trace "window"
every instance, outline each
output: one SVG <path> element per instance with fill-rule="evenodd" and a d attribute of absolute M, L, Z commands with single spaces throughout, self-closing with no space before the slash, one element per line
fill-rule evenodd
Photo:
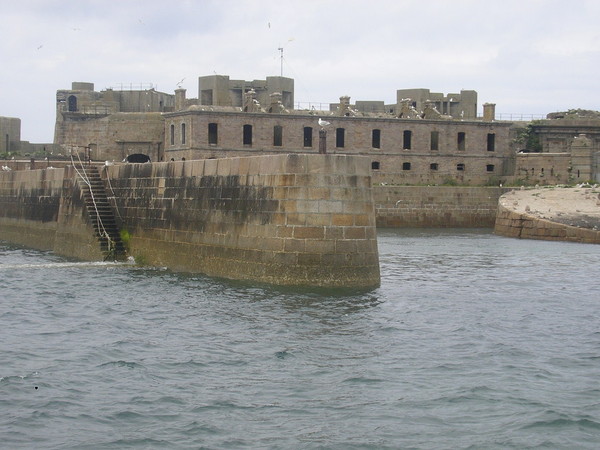
<path fill-rule="evenodd" d="M 172 124 L 170 126 L 170 145 L 175 145 L 175 126 L 176 125 Z"/>
<path fill-rule="evenodd" d="M 273 146 L 281 147 L 282 145 L 283 130 L 282 126 L 278 125 L 276 125 L 275 127 L 274 125 L 273 138 Z"/>
<path fill-rule="evenodd" d="M 409 162 L 404 162 L 402 166 L 402 169 L 406 171 L 411 170 L 411 163 Z"/>
<path fill-rule="evenodd" d="M 186 144 L 186 125 L 187 124 L 183 123 L 181 125 L 181 144 L 184 145 Z"/>
<path fill-rule="evenodd" d="M 494 172 L 495 166 L 493 164 L 489 164 L 487 165 L 486 166 L 486 171 L 489 172 Z"/>
<path fill-rule="evenodd" d="M 439 167 L 438 164 L 439 163 L 431 163 L 430 166 L 430 170 L 435 171 L 437 171 Z"/>
<path fill-rule="evenodd" d="M 373 161 L 371 165 L 372 170 L 379 170 L 380 168 L 380 162 L 376 161 Z"/>
<path fill-rule="evenodd" d="M 459 132 L 457 136 L 457 149 L 461 151 L 464 151 L 466 147 L 466 136 L 464 132 Z"/>
<path fill-rule="evenodd" d="M 68 111 L 71 112 L 77 111 L 77 97 L 73 95 L 72 95 L 68 97 Z"/>
<path fill-rule="evenodd" d="M 437 131 L 433 131 L 431 132 L 430 141 L 430 150 L 434 150 L 435 151 L 439 150 L 439 132 Z"/>
<path fill-rule="evenodd" d="M 377 129 L 373 129 L 372 132 L 372 147 L 375 148 L 381 148 L 381 130 Z"/>
<path fill-rule="evenodd" d="M 465 169 L 465 164 L 461 163 L 460 163 L 458 164 L 457 165 L 457 171 L 464 171 Z"/>
<path fill-rule="evenodd" d="M 343 128 L 336 128 L 336 147 L 341 148 L 345 147 L 345 129 Z"/>
<path fill-rule="evenodd" d="M 403 133 L 403 149 L 411 149 L 412 131 L 408 130 L 405 130 Z"/>
<path fill-rule="evenodd" d="M 209 123 L 208 126 L 208 141 L 209 145 L 217 145 L 218 141 L 218 124 L 216 123 Z"/>
<path fill-rule="evenodd" d="M 494 150 L 495 152 L 495 134 L 493 133 L 488 133 L 487 136 L 487 151 L 493 152 Z"/>
<path fill-rule="evenodd" d="M 243 126 L 243 145 L 246 145 L 251 146 L 252 144 L 252 125 L 247 124 Z"/>
<path fill-rule="evenodd" d="M 313 146 L 312 141 L 312 137 L 313 131 L 312 127 L 304 127 L 303 142 L 303 146 L 306 147 L 311 147 Z"/>

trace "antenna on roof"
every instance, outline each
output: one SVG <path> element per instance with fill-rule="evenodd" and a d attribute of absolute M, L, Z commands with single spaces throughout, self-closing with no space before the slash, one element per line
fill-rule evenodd
<path fill-rule="evenodd" d="M 279 47 L 278 49 L 280 53 L 280 76 L 283 76 L 283 52 L 284 48 L 283 47 Z"/>
<path fill-rule="evenodd" d="M 278 50 L 280 53 L 280 76 L 283 76 L 283 59 L 284 61 L 283 55 L 284 47 L 282 46 L 278 48 Z M 288 43 L 294 41 L 294 38 L 289 38 L 287 42 Z"/>

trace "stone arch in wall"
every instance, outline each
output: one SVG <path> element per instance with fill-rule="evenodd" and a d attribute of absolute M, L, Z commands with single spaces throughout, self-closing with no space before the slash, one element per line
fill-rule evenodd
<path fill-rule="evenodd" d="M 151 162 L 151 160 L 149 156 L 145 154 L 139 153 L 135 153 L 129 155 L 125 158 L 126 162 L 133 163 L 142 163 Z"/>

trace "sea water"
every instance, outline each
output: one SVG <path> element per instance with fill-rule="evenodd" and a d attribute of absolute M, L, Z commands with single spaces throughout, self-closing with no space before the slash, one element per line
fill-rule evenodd
<path fill-rule="evenodd" d="M 157 448 L 258 449 L 320 448 L 325 449 L 599 448 L 600 437 L 600 245 L 520 240 L 495 236 L 488 230 L 379 230 L 382 287 L 368 291 L 283 288 L 230 281 L 123 264 L 74 262 L 46 253 L 0 243 L 0 448 L 87 449 Z"/>

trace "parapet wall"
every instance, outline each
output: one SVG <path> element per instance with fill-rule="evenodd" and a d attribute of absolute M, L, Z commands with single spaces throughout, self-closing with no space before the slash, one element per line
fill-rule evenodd
<path fill-rule="evenodd" d="M 131 236 L 129 244 L 133 256 L 150 264 L 229 278 L 255 280 L 286 285 L 342 286 L 373 286 L 379 284 L 379 267 L 369 159 L 349 156 L 295 154 L 111 166 L 104 174 L 110 181 L 112 200 L 118 215 Z"/>
<path fill-rule="evenodd" d="M 511 189 L 496 187 L 464 187 L 442 186 L 377 186 L 373 188 L 378 227 L 487 227 L 492 228 L 495 222 L 499 196 Z"/>

